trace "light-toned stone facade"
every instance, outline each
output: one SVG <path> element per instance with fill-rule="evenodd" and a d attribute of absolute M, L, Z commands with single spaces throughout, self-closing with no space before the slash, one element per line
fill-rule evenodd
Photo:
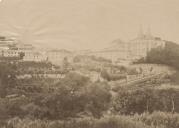
<path fill-rule="evenodd" d="M 149 37 L 144 35 L 143 37 L 139 37 L 135 39 L 130 41 L 129 44 L 129 55 L 131 59 L 139 59 L 143 57 L 145 58 L 146 57 L 148 52 L 152 50 L 154 48 L 164 48 L 165 46 L 165 41 L 164 41 L 159 38 L 150 36 Z"/>
<path fill-rule="evenodd" d="M 154 48 L 164 48 L 165 46 L 165 41 L 159 38 L 160 37 L 155 37 L 150 34 L 150 32 L 149 32 L 146 34 L 140 33 L 137 38 L 134 39 L 127 42 L 122 42 L 124 41 L 117 40 L 113 42 L 111 47 L 102 50 L 96 51 L 94 51 L 87 54 L 92 55 L 94 55 L 100 57 L 101 57 L 108 59 L 113 61 L 111 62 L 129 61 L 135 60 L 137 59 L 144 58 L 146 57 L 148 52 L 152 50 Z"/>

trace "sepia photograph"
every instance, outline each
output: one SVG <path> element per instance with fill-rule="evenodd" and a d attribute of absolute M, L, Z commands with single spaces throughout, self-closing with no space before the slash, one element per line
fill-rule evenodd
<path fill-rule="evenodd" d="M 179 128 L 179 0 L 0 0 L 0 128 Z"/>

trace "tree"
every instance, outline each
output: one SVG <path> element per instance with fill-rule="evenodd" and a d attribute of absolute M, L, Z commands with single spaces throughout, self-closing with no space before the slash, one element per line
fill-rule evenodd
<path fill-rule="evenodd" d="M 73 60 L 74 63 L 77 63 L 81 61 L 80 56 L 75 56 Z"/>
<path fill-rule="evenodd" d="M 89 81 L 89 79 L 85 77 L 75 73 L 68 73 L 66 77 L 62 79 L 52 87 L 56 88 L 55 89 L 53 93 L 48 94 L 44 97 L 39 98 L 39 100 L 36 100 L 36 105 L 41 106 L 44 111 L 46 107 L 47 109 L 43 115 L 46 115 L 46 118 L 55 119 L 63 119 L 71 117 L 74 117 L 78 115 L 78 113 L 83 112 L 88 101 L 86 98 L 86 92 L 85 88 L 87 85 Z"/>
<path fill-rule="evenodd" d="M 110 87 L 105 83 L 94 83 L 90 85 L 89 85 L 87 89 L 87 95 L 88 101 L 87 110 L 92 113 L 93 116 L 97 118 L 100 118 L 103 114 L 103 112 L 109 109 L 112 95 L 111 95 L 110 91 Z"/>
<path fill-rule="evenodd" d="M 166 41 L 166 43 L 165 48 L 155 48 L 150 51 L 147 53 L 147 57 L 145 59 L 144 58 L 142 62 L 142 60 L 137 61 L 140 63 L 149 63 L 164 64 L 171 66 L 177 69 L 179 69 L 179 64 L 178 66 L 179 60 L 179 45 L 175 43 L 168 41 Z"/>
<path fill-rule="evenodd" d="M 20 52 L 19 55 L 20 59 L 22 60 L 25 55 L 25 53 L 24 52 Z"/>
<path fill-rule="evenodd" d="M 14 64 L 8 63 L 0 63 L 0 94 L 2 97 L 6 96 L 7 92 L 7 89 L 12 88 L 17 84 L 16 81 L 17 83 L 16 74 L 16 66 Z"/>
<path fill-rule="evenodd" d="M 110 81 L 110 76 L 108 72 L 104 69 L 101 71 L 101 77 L 108 81 Z"/>
<path fill-rule="evenodd" d="M 155 111 L 173 112 L 177 112 L 178 111 L 177 107 L 179 107 L 176 105 L 177 97 L 176 95 L 179 95 L 179 93 L 176 91 L 172 89 L 161 89 L 143 88 L 135 90 L 133 90 L 125 89 L 125 88 L 120 90 L 115 98 L 113 106 L 115 111 L 124 114 L 131 114 L 138 113 L 140 114 L 144 112 L 147 112 L 151 113 Z"/>

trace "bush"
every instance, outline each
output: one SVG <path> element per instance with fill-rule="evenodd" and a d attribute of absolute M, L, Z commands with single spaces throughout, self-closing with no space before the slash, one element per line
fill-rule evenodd
<path fill-rule="evenodd" d="M 81 119 L 75 119 L 67 121 L 52 121 L 34 120 L 24 119 L 22 120 L 18 118 L 16 118 L 9 120 L 6 127 L 5 128 L 42 128 L 153 128 L 152 126 L 148 126 L 143 123 L 140 121 L 135 121 L 130 117 L 118 116 L 114 116 L 116 117 L 105 117 L 101 119 L 95 120 L 97 119 L 87 119 L 89 118 Z"/>
<path fill-rule="evenodd" d="M 147 126 L 141 122 L 139 121 L 135 121 L 131 120 L 131 117 L 125 116 L 127 117 L 123 116 L 115 116 L 113 117 L 106 117 L 99 120 L 97 122 L 95 125 L 95 128 L 153 128 L 148 126 Z"/>
<path fill-rule="evenodd" d="M 47 92 L 49 93 L 42 92 L 38 95 L 31 96 L 29 97 L 33 100 L 31 102 L 23 106 L 23 110 L 25 111 L 27 116 L 42 119 L 65 119 L 69 118 L 80 117 L 85 115 L 92 116 L 96 118 L 99 118 L 104 114 L 102 113 L 109 109 L 109 105 L 111 101 L 110 87 L 105 83 L 101 83 L 99 82 L 95 83 L 91 83 L 88 78 L 85 77 L 75 73 L 70 73 L 63 79 L 62 79 L 53 86 L 54 88 L 55 89 L 51 92 Z M 32 111 L 28 112 L 29 108 Z"/>
<path fill-rule="evenodd" d="M 164 49 L 159 48 L 155 48 L 151 50 L 151 51 L 147 53 L 147 56 L 144 60 L 143 58 L 138 61 L 137 63 L 150 63 L 161 64 L 165 64 L 169 66 L 173 67 L 179 70 L 179 45 L 175 43 L 168 41 L 166 41 L 166 45 Z"/>
<path fill-rule="evenodd" d="M 143 122 L 147 125 L 158 127 L 164 126 L 162 127 L 167 128 L 178 128 L 179 126 L 179 114 L 175 113 L 176 114 L 169 113 L 159 112 L 155 112 L 151 114 L 147 113 L 145 113 L 141 115 L 135 115 L 134 119 L 135 118 L 137 120 L 139 120 Z"/>
<path fill-rule="evenodd" d="M 86 94 L 88 102 L 87 103 L 87 108 L 86 108 L 94 117 L 99 118 L 103 115 L 103 112 L 107 111 L 109 109 L 111 101 L 111 96 L 112 96 L 110 92 L 110 87 L 105 83 L 95 83 L 93 84 L 92 84 L 87 87 L 87 91 Z"/>
<path fill-rule="evenodd" d="M 144 88 L 129 90 L 130 89 L 121 88 L 118 93 L 114 100 L 113 105 L 115 112 L 118 112 L 122 114 L 133 114 L 137 113 L 140 114 L 144 112 L 149 112 L 151 113 L 158 110 L 160 111 L 169 112 L 179 112 L 179 105 L 178 103 L 179 91 L 174 89 L 158 89 Z"/>
<path fill-rule="evenodd" d="M 178 85 L 179 83 L 179 78 L 178 80 L 179 76 L 179 71 L 177 71 L 177 72 L 173 74 L 170 76 L 169 76 L 172 83 L 173 81 L 173 83 Z"/>
<path fill-rule="evenodd" d="M 107 116 L 100 119 L 86 118 L 73 119 L 61 121 L 59 120 L 55 121 L 45 120 L 33 120 L 26 118 L 27 119 L 13 118 L 6 122 L 5 121 L 1 123 L 2 128 L 4 125 L 5 127 L 4 128 L 51 128 L 178 128 L 179 126 L 179 114 L 166 113 L 162 112 L 155 112 L 151 114 L 147 113 L 145 113 L 140 115 L 128 116 Z"/>
<path fill-rule="evenodd" d="M 108 81 L 115 81 L 119 80 L 126 79 L 126 75 L 115 74 L 111 74 L 107 72 L 107 71 L 103 69 L 101 73 L 101 77 Z"/>

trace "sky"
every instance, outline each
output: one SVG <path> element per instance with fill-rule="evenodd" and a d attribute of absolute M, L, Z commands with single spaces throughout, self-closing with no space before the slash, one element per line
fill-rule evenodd
<path fill-rule="evenodd" d="M 105 47 L 110 44 L 113 40 L 120 39 L 126 41 L 133 39 L 137 36 L 140 26 L 143 26 L 144 32 L 150 27 L 152 35 L 160 37 L 163 39 L 178 42 L 179 44 L 179 0 L 1 0 L 0 5 L 0 35 L 11 36 L 15 37 L 19 40 L 24 43 L 30 43 L 35 45 L 39 47 L 48 48 L 53 48 L 74 50 L 89 49 L 99 49 Z"/>

